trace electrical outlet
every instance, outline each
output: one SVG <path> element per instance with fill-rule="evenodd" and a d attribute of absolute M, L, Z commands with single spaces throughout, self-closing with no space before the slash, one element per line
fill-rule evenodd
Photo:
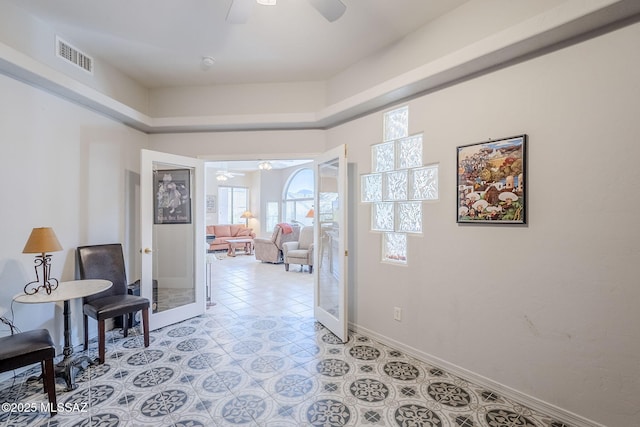
<path fill-rule="evenodd" d="M 399 321 L 403 320 L 402 319 L 402 309 L 399 307 L 394 307 L 394 320 Z"/>

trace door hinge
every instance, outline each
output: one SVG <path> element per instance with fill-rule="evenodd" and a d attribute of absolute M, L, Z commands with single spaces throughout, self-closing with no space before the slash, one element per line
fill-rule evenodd
<path fill-rule="evenodd" d="M 348 257 L 348 250 L 345 250 L 345 257 Z"/>

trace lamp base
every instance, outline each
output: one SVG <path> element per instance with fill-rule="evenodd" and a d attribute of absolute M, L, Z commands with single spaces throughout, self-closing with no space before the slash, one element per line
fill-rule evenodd
<path fill-rule="evenodd" d="M 34 268 L 36 276 L 36 280 L 26 284 L 24 288 L 24 293 L 28 295 L 36 294 L 40 289 L 44 289 L 48 295 L 49 294 L 58 287 L 58 280 L 54 278 L 50 278 L 51 259 L 51 255 L 47 255 L 43 253 L 42 255 L 37 255 L 34 260 L 35 264 Z M 42 265 L 43 275 L 43 282 L 40 284 L 38 269 Z"/>

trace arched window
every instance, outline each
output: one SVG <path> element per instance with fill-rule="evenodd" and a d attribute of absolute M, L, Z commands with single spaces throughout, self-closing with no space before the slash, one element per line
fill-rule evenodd
<path fill-rule="evenodd" d="M 292 174 L 284 190 L 283 202 L 283 221 L 288 222 L 298 222 L 304 225 L 313 225 L 313 215 L 307 216 L 313 207 L 314 199 L 314 174 L 312 169 L 308 168 L 304 168 L 297 171 Z"/>

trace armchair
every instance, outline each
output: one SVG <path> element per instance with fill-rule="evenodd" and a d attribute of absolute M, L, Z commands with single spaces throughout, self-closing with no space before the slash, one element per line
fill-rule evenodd
<path fill-rule="evenodd" d="M 254 238 L 254 248 L 256 260 L 264 262 L 274 263 L 278 264 L 283 262 L 283 255 L 282 246 L 285 242 L 298 240 L 300 232 L 300 227 L 296 225 L 291 225 L 291 232 L 285 234 L 283 227 L 287 226 L 284 224 L 277 224 L 274 228 L 271 238 Z"/>
<path fill-rule="evenodd" d="M 301 264 L 301 271 L 304 265 L 309 265 L 309 273 L 311 274 L 313 270 L 314 232 L 314 228 L 311 226 L 305 226 L 300 231 L 299 240 L 295 242 L 285 242 L 283 245 L 283 253 L 285 266 L 285 270 L 289 272 L 289 264 Z"/>

